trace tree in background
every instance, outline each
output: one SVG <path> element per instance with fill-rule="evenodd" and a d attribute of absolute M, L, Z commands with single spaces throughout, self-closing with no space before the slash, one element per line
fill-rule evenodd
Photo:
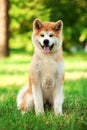
<path fill-rule="evenodd" d="M 3 57 L 5 57 L 9 55 L 9 51 L 8 38 L 9 37 L 8 34 L 9 36 L 8 29 L 8 18 L 9 20 L 8 14 L 8 10 L 9 0 L 0 0 L 0 58 Z"/>
<path fill-rule="evenodd" d="M 56 1 L 52 0 L 49 1 L 45 0 L 44 0 L 44 3 L 43 3 L 47 9 L 50 9 L 50 16 L 49 18 L 52 22 L 52 20 L 57 21 L 57 19 L 62 19 L 64 24 L 64 33 L 63 46 L 65 50 L 70 51 L 70 48 L 75 47 L 79 49 L 83 47 L 84 47 L 84 46 L 87 41 L 87 21 L 86 23 L 87 19 L 87 0 L 72 0 L 74 1 L 68 0 L 57 0 L 59 1 L 55 0 Z"/>
<path fill-rule="evenodd" d="M 67 0 L 37 0 L 33 1 L 29 0 L 24 1 L 24 0 L 16 0 L 11 0 L 10 3 L 10 13 L 9 11 L 10 17 L 10 46 L 11 48 L 15 48 L 22 47 L 26 49 L 27 48 L 31 46 L 31 40 L 32 26 L 33 20 L 37 17 L 43 21 L 56 21 L 60 19 L 63 20 L 64 25 L 64 29 L 63 31 L 64 35 L 63 40 L 63 44 L 64 50 L 68 51 L 68 53 L 73 46 L 79 50 L 80 47 L 82 49 L 87 41 L 87 0 L 73 0 L 75 1 Z M 30 45 L 29 43 L 30 41 Z"/>

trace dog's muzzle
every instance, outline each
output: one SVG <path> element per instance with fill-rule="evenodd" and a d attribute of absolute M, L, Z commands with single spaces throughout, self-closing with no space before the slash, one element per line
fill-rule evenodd
<path fill-rule="evenodd" d="M 42 45 L 39 43 L 42 48 L 44 53 L 49 53 L 52 49 L 54 46 L 54 45 L 53 43 L 50 47 L 49 42 L 48 38 L 47 40 L 46 38 L 43 42 L 44 45 Z"/>

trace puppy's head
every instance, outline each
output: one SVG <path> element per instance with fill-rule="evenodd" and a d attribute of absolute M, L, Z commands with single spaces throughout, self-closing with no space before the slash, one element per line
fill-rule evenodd
<path fill-rule="evenodd" d="M 41 22 L 40 20 L 36 19 L 35 19 L 33 23 L 33 30 L 32 39 L 35 49 L 35 50 L 45 53 L 49 53 L 57 51 L 62 45 L 62 34 L 63 22 L 60 20 L 56 22 Z"/>

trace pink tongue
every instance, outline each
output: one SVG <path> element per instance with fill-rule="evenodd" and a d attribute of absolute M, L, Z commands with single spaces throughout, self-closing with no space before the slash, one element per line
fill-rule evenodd
<path fill-rule="evenodd" d="M 43 53 L 49 53 L 50 51 L 50 47 L 44 47 L 43 51 L 45 52 Z"/>

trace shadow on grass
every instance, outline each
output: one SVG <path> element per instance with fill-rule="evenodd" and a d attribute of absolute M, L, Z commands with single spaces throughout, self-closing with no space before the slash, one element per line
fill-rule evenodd
<path fill-rule="evenodd" d="M 11 49 L 10 50 L 11 54 L 25 54 L 23 55 L 27 54 L 32 56 L 34 51 L 32 50 L 28 51 L 24 48 L 13 48 Z"/>
<path fill-rule="evenodd" d="M 75 69 L 71 68 L 70 69 L 66 69 L 67 72 L 78 72 L 76 73 L 81 72 L 86 72 L 87 74 L 87 68 L 73 68 Z"/>
<path fill-rule="evenodd" d="M 7 76 L 16 75 L 14 76 L 19 75 L 24 75 L 25 73 L 28 74 L 29 73 L 28 70 L 25 69 L 25 71 L 23 70 L 24 71 L 20 70 L 8 70 L 4 71 L 6 70 L 1 70 L 0 73 L 1 76 L 6 75 L 4 76 L 9 75 Z"/>
<path fill-rule="evenodd" d="M 83 97 L 87 96 L 87 79 L 85 78 L 81 78 L 77 80 L 66 80 L 65 82 L 64 89 L 67 97 L 67 95 L 71 96 L 69 95 L 76 96 L 74 95 L 81 96 L 85 96 Z"/>
<path fill-rule="evenodd" d="M 18 48 L 20 49 L 11 49 L 10 52 L 10 56 L 9 57 L 4 59 L 0 61 L 0 66 L 1 64 L 3 68 L 4 64 L 6 66 L 11 64 L 11 66 L 12 66 L 20 64 L 27 64 L 28 63 L 29 65 L 30 61 L 30 60 L 33 54 L 33 50 L 29 51 L 28 51 L 23 48 Z"/>

